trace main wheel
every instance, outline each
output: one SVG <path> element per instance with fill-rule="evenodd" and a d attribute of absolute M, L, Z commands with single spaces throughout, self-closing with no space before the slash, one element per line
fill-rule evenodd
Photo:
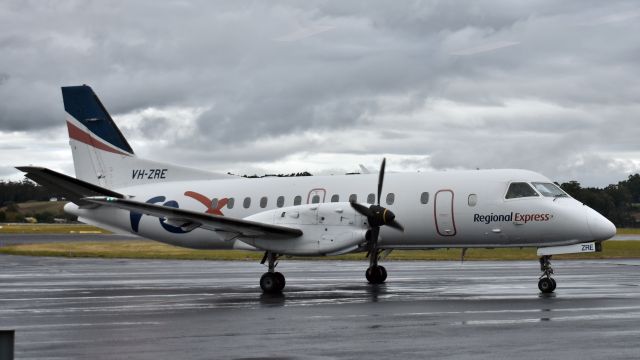
<path fill-rule="evenodd" d="M 281 291 L 284 286 L 280 287 L 280 281 L 278 281 L 278 276 L 274 273 L 270 273 L 268 272 L 263 274 L 260 280 L 260 286 L 264 293 L 276 293 Z"/>
<path fill-rule="evenodd" d="M 555 288 L 553 279 L 544 277 L 546 278 L 544 278 L 540 279 L 538 285 L 539 290 L 543 293 L 551 293 L 553 292 Z"/>
<path fill-rule="evenodd" d="M 274 274 L 278 283 L 279 291 L 282 291 L 284 288 L 286 284 L 286 280 L 284 275 L 283 274 L 279 272 L 275 272 Z"/>
<path fill-rule="evenodd" d="M 552 282 L 552 287 L 551 292 L 555 291 L 557 284 L 555 279 L 551 278 L 550 278 Z"/>
<path fill-rule="evenodd" d="M 385 282 L 387 278 L 387 272 L 385 267 L 381 266 L 378 266 L 381 277 L 381 283 Z"/>
<path fill-rule="evenodd" d="M 386 270 L 384 267 L 380 266 L 372 266 L 367 269 L 365 275 L 369 283 L 374 284 L 379 284 L 383 283 L 386 279 L 387 275 Z"/>

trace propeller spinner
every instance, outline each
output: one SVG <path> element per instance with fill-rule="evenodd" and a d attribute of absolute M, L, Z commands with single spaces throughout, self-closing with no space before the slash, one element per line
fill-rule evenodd
<path fill-rule="evenodd" d="M 368 207 L 355 202 L 351 202 L 351 206 L 359 213 L 367 217 L 370 226 L 372 231 L 372 240 L 377 241 L 380 226 L 387 225 L 400 231 L 404 231 L 404 227 L 395 219 L 395 214 L 390 210 L 380 206 L 380 202 L 381 198 L 385 172 L 386 158 L 383 158 L 379 174 L 378 183 L 377 200 L 375 205 L 371 205 Z"/>

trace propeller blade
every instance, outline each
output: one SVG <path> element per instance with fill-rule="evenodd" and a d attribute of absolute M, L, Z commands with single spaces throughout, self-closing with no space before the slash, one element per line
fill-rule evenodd
<path fill-rule="evenodd" d="M 385 171 L 386 162 L 386 158 L 383 158 L 383 160 L 380 169 L 378 183 L 377 202 L 378 207 L 380 204 L 383 184 Z"/>
<path fill-rule="evenodd" d="M 394 219 L 391 223 L 387 224 L 389 226 L 398 230 L 402 232 L 404 232 L 404 227 L 400 223 L 395 220 Z"/>
<path fill-rule="evenodd" d="M 350 202 L 351 205 L 357 212 L 366 217 L 369 219 L 373 215 L 371 210 L 367 207 L 355 202 Z"/>

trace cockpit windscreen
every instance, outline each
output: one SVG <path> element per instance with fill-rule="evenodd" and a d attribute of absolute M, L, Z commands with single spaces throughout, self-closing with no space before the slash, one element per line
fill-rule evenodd
<path fill-rule="evenodd" d="M 509 187 L 507 193 L 505 197 L 506 199 L 510 199 L 528 197 L 535 197 L 539 196 L 537 192 L 531 187 L 531 185 L 525 182 L 512 182 Z"/>
<path fill-rule="evenodd" d="M 568 195 L 556 185 L 552 183 L 533 182 L 532 184 L 538 192 L 540 192 L 543 196 L 548 197 L 568 197 Z"/>

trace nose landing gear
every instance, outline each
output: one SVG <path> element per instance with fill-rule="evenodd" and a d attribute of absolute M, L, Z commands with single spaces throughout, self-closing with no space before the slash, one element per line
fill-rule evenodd
<path fill-rule="evenodd" d="M 540 266 L 543 273 L 539 278 L 538 287 L 541 292 L 547 294 L 554 292 L 556 288 L 556 281 L 551 276 L 554 272 L 552 268 L 550 263 L 551 255 L 545 255 L 540 258 Z"/>

